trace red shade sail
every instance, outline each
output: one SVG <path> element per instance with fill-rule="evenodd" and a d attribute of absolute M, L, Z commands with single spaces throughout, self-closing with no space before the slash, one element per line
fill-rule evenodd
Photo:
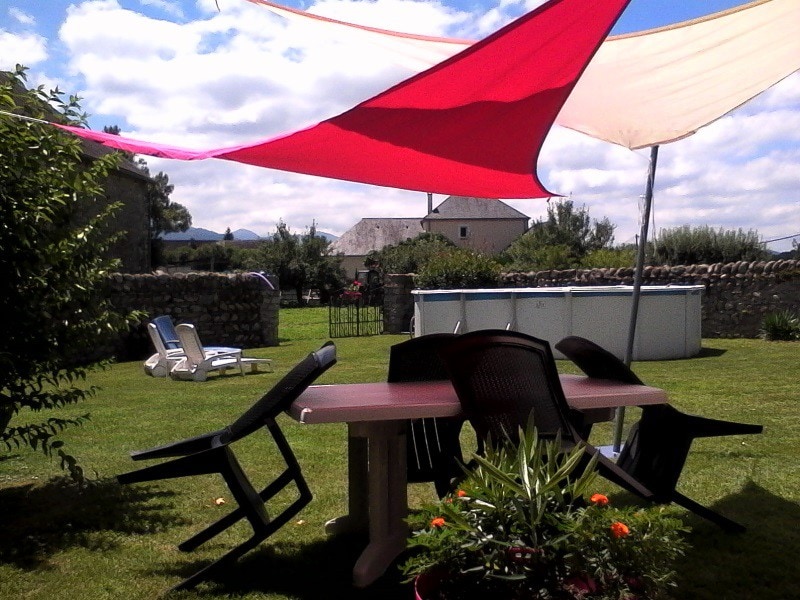
<path fill-rule="evenodd" d="M 410 190 L 491 198 L 525 198 L 554 196 L 542 186 L 536 174 L 536 164 L 542 144 L 557 115 L 585 67 L 630 0 L 551 0 L 480 42 L 342 114 L 295 133 L 247 145 L 203 151 L 195 151 L 137 141 L 77 128 L 65 128 L 77 134 L 116 148 L 147 155 L 190 160 L 220 158 L 275 169 Z"/>

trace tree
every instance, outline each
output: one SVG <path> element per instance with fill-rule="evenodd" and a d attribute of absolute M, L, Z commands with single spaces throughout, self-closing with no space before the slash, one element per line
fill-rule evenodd
<path fill-rule="evenodd" d="M 603 248 L 610 248 L 613 243 L 615 226 L 605 217 L 600 221 L 592 220 L 586 207 L 576 209 L 571 200 L 548 203 L 546 219 L 535 222 L 530 230 L 513 242 L 506 252 L 510 259 L 511 268 L 521 270 L 572 268 L 579 266 L 582 259 L 590 253 Z"/>
<path fill-rule="evenodd" d="M 101 184 L 118 162 L 120 154 L 108 154 L 86 165 L 83 160 L 81 141 L 46 124 L 0 115 L 0 279 L 4 290 L 0 297 L 0 313 L 5 321 L 0 342 L 0 447 L 8 451 L 25 445 L 61 459 L 61 465 L 77 479 L 83 474 L 75 459 L 66 453 L 56 435 L 66 427 L 83 424 L 89 415 L 38 417 L 39 411 L 69 406 L 94 395 L 95 388 L 85 383 L 86 375 L 100 364 L 91 351 L 101 347 L 138 315 L 118 316 L 101 291 L 108 274 L 119 262 L 106 257 L 111 240 L 106 223 L 118 205 L 106 202 Z M 58 89 L 47 93 L 41 88 L 26 90 L 25 68 L 18 65 L 14 73 L 0 73 L 0 110 L 78 125 L 86 121 L 75 95 L 66 100 Z"/>
<path fill-rule="evenodd" d="M 231 231 L 229 227 L 228 227 L 225 232 L 223 236 L 223 240 L 226 241 L 230 241 L 234 240 L 234 235 Z"/>
<path fill-rule="evenodd" d="M 423 232 L 416 237 L 396 244 L 387 246 L 375 253 L 371 253 L 367 258 L 370 263 L 377 266 L 382 273 L 419 273 L 428 261 L 435 256 L 453 251 L 456 247 L 447 237 L 440 233 Z"/>
<path fill-rule="evenodd" d="M 262 270 L 277 276 L 281 290 L 295 290 L 297 305 L 303 305 L 303 290 L 313 288 L 320 290 L 320 300 L 325 302 L 332 291 L 340 286 L 344 276 L 341 266 L 341 257 L 330 254 L 330 242 L 322 236 L 317 236 L 314 223 L 303 235 L 293 234 L 284 222 L 280 221 L 271 239 L 263 242 L 252 256 L 246 261 L 245 266 L 252 270 Z"/>
<path fill-rule="evenodd" d="M 174 190 L 174 185 L 170 184 L 168 175 L 163 172 L 151 177 L 147 162 L 141 156 L 135 163 L 139 170 L 150 178 L 147 188 L 146 197 L 149 213 L 149 229 L 151 244 L 151 260 L 154 267 L 163 264 L 163 243 L 162 234 L 187 231 L 192 223 L 192 218 L 187 208 L 180 204 L 172 201 L 168 198 Z M 116 125 L 103 127 L 104 132 L 119 135 L 121 129 Z M 135 155 L 127 152 L 123 154 L 132 162 Z"/>

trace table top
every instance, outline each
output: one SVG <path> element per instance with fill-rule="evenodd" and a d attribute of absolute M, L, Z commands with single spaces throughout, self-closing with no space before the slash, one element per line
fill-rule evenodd
<path fill-rule="evenodd" d="M 457 416 L 461 414 L 460 402 L 449 380 L 444 381 L 392 383 L 383 382 L 310 386 L 292 405 L 287 412 L 295 419 L 303 423 L 324 423 L 401 420 L 419 418 Z M 627 384 L 615 381 L 590 378 L 578 375 L 561 375 L 560 380 L 569 405 L 576 410 L 584 410 L 668 403 L 665 390 L 648 386 Z"/>

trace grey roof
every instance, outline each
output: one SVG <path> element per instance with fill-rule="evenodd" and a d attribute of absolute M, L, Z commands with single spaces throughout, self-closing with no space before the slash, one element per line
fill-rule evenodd
<path fill-rule="evenodd" d="M 333 252 L 340 252 L 345 255 L 354 256 L 366 255 L 373 250 L 379 250 L 388 245 L 395 245 L 405 240 L 414 238 L 424 231 L 419 218 L 362 218 L 357 224 L 347 231 L 338 239 L 332 243 L 330 247 Z"/>
<path fill-rule="evenodd" d="M 457 220 L 478 219 L 529 219 L 526 215 L 499 200 L 459 196 L 450 196 L 430 212 L 424 219 L 453 219 Z"/>

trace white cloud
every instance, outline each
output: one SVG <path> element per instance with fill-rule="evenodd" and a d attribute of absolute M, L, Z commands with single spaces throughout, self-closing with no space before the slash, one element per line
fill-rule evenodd
<path fill-rule="evenodd" d="M 36 22 L 33 16 L 15 7 L 11 7 L 8 11 L 9 16 L 13 19 L 19 23 L 23 25 L 32 25 Z"/>
<path fill-rule="evenodd" d="M 157 8 L 170 15 L 182 18 L 184 14 L 182 9 L 178 3 L 170 0 L 138 0 L 142 6 L 148 6 Z"/>
<path fill-rule="evenodd" d="M 178 22 L 151 18 L 122 7 L 117 0 L 91 0 L 72 4 L 59 34 L 69 56 L 68 71 L 83 82 L 79 92 L 96 128 L 116 123 L 135 137 L 195 148 L 210 148 L 266 138 L 303 127 L 335 115 L 410 74 L 373 48 L 368 54 L 348 39 L 331 39 L 315 29 L 287 23 L 263 8 L 246 2 L 221 2 L 219 13 L 213 0 L 201 0 L 202 17 Z M 758 229 L 766 238 L 800 233 L 798 194 L 800 182 L 800 74 L 794 74 L 752 102 L 691 137 L 661 147 L 656 177 L 655 204 L 656 228 L 688 224 Z M 218 230 L 245 228 L 265 234 L 281 219 L 298 231 L 316 221 L 319 229 L 340 234 L 365 216 L 406 217 L 423 216 L 428 203 L 425 194 L 348 183 L 257 168 L 224 161 L 183 162 L 147 159 L 152 172 L 165 171 L 176 188 L 171 198 L 190 208 L 195 225 Z M 589 207 L 592 218 L 609 217 L 617 226 L 617 242 L 632 240 L 638 229 L 638 207 L 647 176 L 648 150 L 634 152 L 556 127 L 547 139 L 539 160 L 539 174 L 546 187 Z M 342 20 L 430 35 L 481 37 L 523 10 L 523 2 L 508 0 L 479 17 L 436 2 L 327 0 L 310 6 L 315 13 Z M 515 200 L 508 203 L 535 219 L 546 215 L 545 200 Z M 46 41 L 30 35 L 31 48 L 38 47 L 44 61 Z M 167 1 L 141 0 L 153 7 L 168 11 Z M 0 32 L 0 56 L 6 56 L 3 36 Z M 530 0 L 528 9 L 542 2 Z"/>
<path fill-rule="evenodd" d="M 28 67 L 32 67 L 45 61 L 48 57 L 46 40 L 37 34 L 31 33 L 16 34 L 0 29 L 0 70 L 13 70 L 16 64 L 21 64 Z"/>

